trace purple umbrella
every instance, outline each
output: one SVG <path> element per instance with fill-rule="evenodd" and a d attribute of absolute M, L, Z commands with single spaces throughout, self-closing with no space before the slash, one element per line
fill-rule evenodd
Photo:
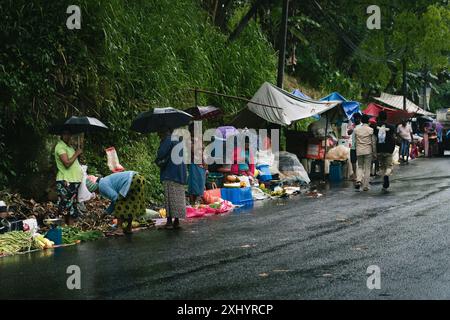
<path fill-rule="evenodd" d="M 222 111 L 218 108 L 213 106 L 198 106 L 196 107 L 190 108 L 186 110 L 185 111 L 193 116 L 193 120 L 197 120 L 210 119 L 215 118 L 222 115 Z"/>
<path fill-rule="evenodd" d="M 239 132 L 235 127 L 231 126 L 221 126 L 223 127 L 218 127 L 216 130 L 216 137 L 220 139 L 225 140 L 229 137 L 235 135 L 239 134 Z"/>

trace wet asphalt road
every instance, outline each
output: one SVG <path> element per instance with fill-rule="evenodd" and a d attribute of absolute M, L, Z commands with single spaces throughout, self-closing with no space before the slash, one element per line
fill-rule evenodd
<path fill-rule="evenodd" d="M 324 191 L 324 197 L 313 199 L 302 195 L 286 200 L 269 201 L 257 204 L 253 210 L 189 221 L 181 231 L 150 230 L 134 234 L 131 238 L 108 239 L 50 251 L 0 259 L 0 298 L 52 298 L 113 299 L 121 298 L 140 299 L 410 299 L 450 299 L 450 174 L 448 158 L 426 160 L 419 159 L 406 166 L 396 167 L 389 194 L 382 194 L 380 182 L 373 184 L 371 191 L 357 193 L 350 187 L 334 186 Z M 73 264 L 80 266 L 82 290 L 68 290 L 66 286 L 66 267 Z M 375 264 L 381 268 L 381 289 L 368 290 L 366 268 Z"/>

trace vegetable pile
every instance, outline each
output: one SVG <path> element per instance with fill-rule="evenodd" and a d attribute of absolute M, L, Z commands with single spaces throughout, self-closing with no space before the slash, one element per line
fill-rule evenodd
<path fill-rule="evenodd" d="M 79 228 L 75 227 L 67 226 L 62 228 L 62 240 L 64 244 L 68 244 L 75 243 L 81 241 L 91 241 L 96 240 L 104 236 L 102 232 L 97 230 L 83 231 Z"/>
<path fill-rule="evenodd" d="M 46 238 L 42 235 L 41 234 L 37 234 L 34 236 L 34 240 L 33 244 L 35 248 L 40 249 L 46 249 L 51 248 L 54 246 L 54 242 Z"/>
<path fill-rule="evenodd" d="M 31 233 L 27 232 L 19 231 L 13 231 L 0 235 L 0 255 L 9 255 L 24 251 L 30 251 L 33 247 L 34 242 Z"/>

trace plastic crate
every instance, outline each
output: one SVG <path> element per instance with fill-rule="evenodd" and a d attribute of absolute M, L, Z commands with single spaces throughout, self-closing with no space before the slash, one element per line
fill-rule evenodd
<path fill-rule="evenodd" d="M 263 181 L 261 182 L 272 180 L 272 174 L 271 176 L 269 165 L 260 165 L 256 168 L 261 172 L 259 176 L 258 175 L 258 180 Z"/>
<path fill-rule="evenodd" d="M 62 231 L 61 227 L 57 226 L 59 227 L 50 228 L 52 229 L 48 230 L 45 236 L 45 238 L 49 239 L 49 240 L 54 242 L 55 245 L 59 245 L 63 244 L 62 237 Z"/>
<path fill-rule="evenodd" d="M 243 188 L 222 188 L 221 191 L 221 195 L 222 199 L 229 201 L 235 205 L 243 205 L 247 206 L 253 204 L 252 192 L 250 187 L 247 187 Z"/>

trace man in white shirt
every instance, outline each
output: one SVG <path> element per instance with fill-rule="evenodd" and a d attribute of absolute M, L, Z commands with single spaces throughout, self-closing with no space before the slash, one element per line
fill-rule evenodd
<path fill-rule="evenodd" d="M 356 140 L 354 131 L 357 127 L 362 125 L 361 122 L 361 114 L 356 112 L 353 116 L 353 125 L 352 127 L 348 129 L 348 134 L 351 135 L 351 139 L 352 143 L 350 152 L 350 156 L 353 174 L 352 176 L 352 180 L 356 180 L 357 174 L 357 165 L 356 144 Z"/>
<path fill-rule="evenodd" d="M 397 134 L 400 136 L 401 140 L 401 144 L 399 156 L 399 162 L 404 162 L 408 163 L 409 157 L 409 151 L 411 142 L 413 142 L 413 133 L 410 125 L 404 120 L 398 125 L 397 130 Z"/>
<path fill-rule="evenodd" d="M 376 140 L 374 135 L 374 131 L 369 125 L 369 121 L 370 117 L 367 115 L 363 115 L 361 121 L 363 126 L 358 126 L 354 131 L 355 135 L 357 162 L 357 179 L 355 187 L 358 191 L 362 185 L 364 191 L 369 191 L 369 185 L 370 173 L 372 164 L 372 160 L 376 155 Z"/>

